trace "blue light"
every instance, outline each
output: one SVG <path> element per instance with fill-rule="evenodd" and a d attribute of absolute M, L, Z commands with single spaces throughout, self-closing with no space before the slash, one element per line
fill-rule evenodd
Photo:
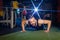
<path fill-rule="evenodd" d="M 41 0 L 41 1 L 36 8 L 36 6 L 35 6 L 32 0 L 30 1 L 32 2 L 34 9 L 34 13 L 33 11 L 32 17 L 35 13 L 36 11 L 38 16 L 40 16 L 39 15 L 38 11 L 42 11 L 40 10 L 42 9 L 38 10 L 39 6 L 41 6 L 41 5 L 43 1 L 44 0 Z M 41 17 L 39 17 L 39 18 L 40 18 Z"/>
<path fill-rule="evenodd" d="M 34 8 L 35 8 L 35 6 L 32 0 L 31 1 Z"/>
<path fill-rule="evenodd" d="M 37 7 L 38 9 L 39 7 L 39 5 L 40 7 L 43 2 L 43 0 L 41 0 L 41 1 Z"/>
<path fill-rule="evenodd" d="M 38 8 L 35 8 L 34 11 L 37 12 L 38 12 Z"/>
<path fill-rule="evenodd" d="M 33 0 L 36 1 L 38 0 Z"/>
<path fill-rule="evenodd" d="M 41 0 L 41 1 L 36 8 L 36 6 L 35 6 L 32 0 L 31 1 L 34 8 L 34 11 L 32 15 L 36 14 L 34 13 L 42 10 L 38 10 L 39 6 L 41 6 L 41 5 L 43 1 L 44 0 Z"/>

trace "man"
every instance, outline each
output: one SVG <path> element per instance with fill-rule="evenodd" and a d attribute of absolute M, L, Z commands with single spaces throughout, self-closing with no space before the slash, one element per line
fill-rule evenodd
<path fill-rule="evenodd" d="M 37 20 L 33 17 L 32 17 L 28 20 L 23 19 L 22 22 L 22 32 L 23 32 L 27 31 L 25 29 L 25 25 L 28 24 L 29 24 L 29 21 L 32 26 L 37 26 Z M 50 20 L 46 20 L 38 19 L 38 25 L 40 26 L 42 24 L 47 24 L 48 26 L 47 30 L 45 30 L 45 32 L 49 32 L 51 25 L 51 21 Z"/>
<path fill-rule="evenodd" d="M 26 20 L 27 19 L 22 19 L 22 31 L 25 32 L 25 25 L 30 23 L 32 26 L 37 26 L 37 21 L 34 17 L 30 17 L 30 19 Z"/>

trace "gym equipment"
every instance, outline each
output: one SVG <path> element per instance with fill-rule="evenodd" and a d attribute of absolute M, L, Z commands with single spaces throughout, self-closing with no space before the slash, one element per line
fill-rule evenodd
<path fill-rule="evenodd" d="M 11 11 L 9 12 L 11 12 L 11 16 L 9 20 L 8 17 L 9 17 L 8 14 L 9 14 L 8 11 L 8 7 L 5 7 L 5 12 L 7 13 L 4 13 L 3 19 L 6 17 L 6 19 L 5 20 L 0 20 L 0 23 L 7 23 L 7 26 L 9 22 L 12 29 L 14 27 L 13 22 L 14 19 L 13 18 L 14 13 L 13 15 L 13 9 L 11 7 Z M 6 14 L 6 15 L 5 16 L 5 14 Z"/>

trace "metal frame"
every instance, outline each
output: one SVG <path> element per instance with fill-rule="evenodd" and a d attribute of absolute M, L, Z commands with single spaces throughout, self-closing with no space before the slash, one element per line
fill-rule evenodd
<path fill-rule="evenodd" d="M 13 8 L 11 11 L 11 16 L 9 21 L 8 18 L 8 12 L 7 8 L 9 7 L 6 7 L 6 20 L 0 20 L 0 23 L 7 23 L 7 26 L 9 22 L 11 26 L 12 29 L 14 26 L 13 22 L 14 18 L 13 20 L 14 16 L 13 18 L 14 13 L 13 15 Z M 4 13 L 4 15 L 3 18 L 5 15 Z"/>

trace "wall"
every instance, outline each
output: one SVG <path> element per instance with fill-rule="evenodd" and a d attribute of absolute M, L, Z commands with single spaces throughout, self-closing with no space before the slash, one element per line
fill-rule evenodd
<path fill-rule="evenodd" d="M 57 20 L 57 23 L 60 23 L 60 12 L 57 12 L 57 18 L 56 16 Z M 60 10 L 60 0 L 58 0 L 57 3 L 57 10 Z"/>
<path fill-rule="evenodd" d="M 0 0 L 0 16 L 3 16 L 3 7 L 2 9 L 3 5 L 3 0 Z"/>

